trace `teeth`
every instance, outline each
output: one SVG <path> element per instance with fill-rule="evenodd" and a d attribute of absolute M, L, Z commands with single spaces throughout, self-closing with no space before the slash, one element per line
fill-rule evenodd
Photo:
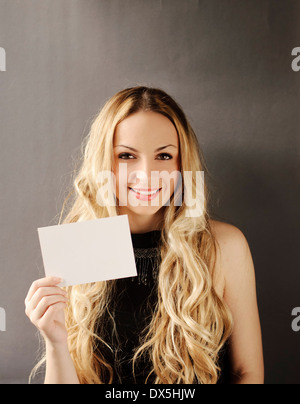
<path fill-rule="evenodd" d="M 142 191 L 138 191 L 132 188 L 131 188 L 133 191 L 139 194 L 147 196 L 153 195 L 159 191 L 159 190 L 154 191 L 149 193 L 150 192 Z"/>

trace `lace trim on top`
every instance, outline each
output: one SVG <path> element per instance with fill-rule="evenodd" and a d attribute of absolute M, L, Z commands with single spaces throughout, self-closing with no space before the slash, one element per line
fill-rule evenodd
<path fill-rule="evenodd" d="M 160 264 L 160 250 L 158 246 L 154 248 L 134 248 L 135 259 L 137 268 L 138 276 L 137 278 L 139 286 L 141 283 L 147 286 L 148 282 L 148 274 L 152 271 L 152 276 L 154 281 L 156 281 L 158 276 L 158 272 Z M 136 281 L 136 277 L 132 277 L 132 282 Z M 148 269 L 149 267 L 150 265 L 150 269 Z"/>

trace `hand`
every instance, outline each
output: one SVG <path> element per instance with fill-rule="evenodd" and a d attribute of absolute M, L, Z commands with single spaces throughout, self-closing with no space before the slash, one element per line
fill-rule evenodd
<path fill-rule="evenodd" d="M 25 300 L 25 304 L 26 308 L 25 312 L 31 321 L 41 332 L 46 342 L 52 345 L 63 344 L 67 342 L 68 333 L 65 324 L 65 317 L 64 310 L 66 307 L 68 299 L 65 291 L 56 285 L 62 282 L 62 279 L 51 277 L 50 277 L 37 280 L 32 284 Z"/>

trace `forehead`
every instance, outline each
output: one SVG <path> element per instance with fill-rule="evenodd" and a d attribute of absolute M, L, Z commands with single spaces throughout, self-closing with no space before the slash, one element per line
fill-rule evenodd
<path fill-rule="evenodd" d="M 129 142 L 136 145 L 144 143 L 153 144 L 158 142 L 161 143 L 168 142 L 178 146 L 178 135 L 175 127 L 169 119 L 163 115 L 152 111 L 140 111 L 131 115 L 118 124 L 115 131 L 114 140 L 114 145 L 123 143 L 124 142 Z"/>

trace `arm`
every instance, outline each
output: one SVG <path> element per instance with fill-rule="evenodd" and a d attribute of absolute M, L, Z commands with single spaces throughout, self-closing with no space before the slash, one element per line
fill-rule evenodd
<path fill-rule="evenodd" d="M 233 376 L 232 384 L 264 384 L 264 368 L 261 329 L 257 302 L 255 272 L 252 257 L 248 243 L 242 232 L 237 228 L 228 224 L 222 223 L 218 236 L 218 240 L 221 252 L 221 259 L 225 282 L 224 299 L 232 313 L 234 323 L 232 332 L 229 342 Z"/>
<path fill-rule="evenodd" d="M 46 343 L 46 369 L 45 384 L 79 384 L 79 380 L 70 354 L 68 348 L 67 339 L 68 335 L 65 323 L 65 319 L 64 310 L 68 300 L 65 291 L 57 286 L 61 279 L 53 278 L 45 278 L 34 281 L 25 300 L 26 314 L 34 325 L 36 326 L 41 333 Z"/>
<path fill-rule="evenodd" d="M 45 380 L 44 384 L 79 384 L 79 382 L 72 359 L 71 358 L 67 345 L 62 345 L 54 346 L 50 343 L 46 343 L 46 373 Z"/>

